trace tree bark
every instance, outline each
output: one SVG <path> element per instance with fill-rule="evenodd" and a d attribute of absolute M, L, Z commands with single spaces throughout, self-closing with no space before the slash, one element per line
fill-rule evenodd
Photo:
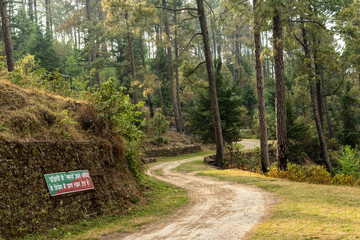
<path fill-rule="evenodd" d="M 50 18 L 50 0 L 45 0 L 45 9 L 46 21 L 46 33 L 49 37 L 51 35 Z M 90 17 L 90 3 L 89 5 L 90 0 L 86 0 L 86 5 L 87 17 L 88 21 Z"/>
<path fill-rule="evenodd" d="M 33 5 L 33 4 L 32 0 L 28 0 L 28 11 L 29 17 L 31 21 L 34 21 Z"/>
<path fill-rule="evenodd" d="M 215 136 L 216 146 L 216 162 L 218 166 L 224 166 L 224 151 L 222 131 L 220 116 L 217 95 L 215 79 L 214 74 L 214 69 L 211 55 L 209 38 L 207 25 L 204 6 L 203 4 L 203 0 L 196 0 L 197 4 L 197 8 L 203 41 L 205 58 L 207 70 L 211 103 L 211 108 L 213 117 L 214 125 Z"/>
<path fill-rule="evenodd" d="M 129 51 L 130 63 L 131 67 L 132 81 L 134 81 L 136 77 L 136 73 L 135 60 L 133 48 L 132 43 L 132 39 L 130 29 L 128 22 L 129 17 L 128 12 L 125 12 L 125 17 L 127 34 L 127 38 Z M 134 103 L 136 104 L 139 102 L 138 97 L 137 87 L 135 86 L 133 90 L 134 90 Z"/>
<path fill-rule="evenodd" d="M 175 89 L 174 82 L 174 73 L 173 69 L 172 52 L 172 48 L 170 43 L 171 39 L 170 36 L 170 32 L 167 13 L 165 9 L 166 7 L 166 0 L 162 0 L 162 5 L 164 9 L 164 16 L 163 16 L 165 32 L 167 39 L 166 43 L 167 45 L 166 50 L 167 48 L 168 67 L 169 75 L 170 87 L 170 91 L 173 110 L 175 121 L 176 128 L 177 132 L 182 132 L 182 125 L 180 121 L 179 111 L 178 106 L 176 99 Z"/>
<path fill-rule="evenodd" d="M 216 59 L 216 48 L 217 50 L 215 36 L 214 28 L 212 28 L 211 31 L 212 31 L 212 35 L 213 47 L 213 51 L 214 59 Z"/>
<path fill-rule="evenodd" d="M 275 86 L 276 104 L 275 108 L 276 112 L 276 124 L 277 146 L 277 161 L 279 169 L 286 169 L 287 161 L 287 139 L 286 116 L 286 109 L 285 90 L 284 73 L 283 50 L 283 39 L 282 18 L 279 6 L 274 7 L 273 24 L 273 44 L 274 50 L 275 72 Z"/>
<path fill-rule="evenodd" d="M 181 107 L 180 95 L 179 78 L 179 70 L 177 66 L 175 66 L 175 70 L 176 88 L 176 96 L 179 114 L 180 121 L 182 128 L 184 127 L 183 124 L 182 114 Z M 174 42 L 175 58 L 178 58 L 179 55 L 178 50 L 179 50 L 178 43 L 178 36 L 177 27 L 174 32 Z M 177 26 L 177 11 L 174 11 L 174 25 Z M 175 0 L 174 1 L 174 9 L 178 8 L 177 7 L 176 3 L 178 2 Z"/>
<path fill-rule="evenodd" d="M 158 25 L 155 25 L 156 41 L 156 74 L 159 80 L 160 80 L 161 76 L 160 75 L 160 51 L 159 53 L 160 45 L 160 25 L 156 24 Z M 159 97 L 160 107 L 163 113 L 164 110 L 163 107 L 163 98 L 161 86 L 160 85 L 158 89 Z"/>
<path fill-rule="evenodd" d="M 322 105 L 323 107 L 322 100 L 322 88 L 321 90 L 322 75 L 320 67 L 317 61 L 317 51 L 315 48 L 314 53 L 314 62 L 316 78 L 316 98 L 317 108 L 319 113 L 320 121 L 321 125 L 324 126 L 323 123 L 323 116 Z M 320 45 L 320 42 L 319 43 Z"/>
<path fill-rule="evenodd" d="M 331 122 L 331 120 L 330 118 L 328 105 L 327 98 L 326 93 L 327 95 L 325 83 L 326 82 L 322 81 L 322 87 L 324 91 L 324 100 L 323 98 L 324 106 L 324 111 L 326 118 L 329 133 L 329 137 L 331 140 L 334 136 L 333 129 Z"/>
<path fill-rule="evenodd" d="M 143 38 L 141 36 L 140 40 L 140 44 L 141 54 L 142 64 L 145 72 L 146 74 L 146 67 L 145 54 Z M 148 101 L 148 105 L 151 119 L 154 115 L 153 107 L 152 103 L 151 94 L 149 94 L 151 93 L 147 94 Z"/>
<path fill-rule="evenodd" d="M 256 70 L 257 88 L 257 92 L 259 116 L 260 136 L 261 156 L 262 172 L 267 172 L 269 165 L 269 152 L 267 136 L 267 126 L 266 121 L 265 102 L 264 92 L 263 75 L 262 69 L 261 52 L 261 43 L 260 30 L 261 26 L 260 20 L 256 13 L 258 4 L 257 0 L 253 0 L 253 10 L 255 15 L 254 22 L 254 40 L 255 48 Z"/>
<path fill-rule="evenodd" d="M 37 0 L 34 0 L 34 9 L 35 23 L 38 24 L 38 20 L 37 7 Z"/>
<path fill-rule="evenodd" d="M 327 147 L 324 134 L 323 129 L 320 118 L 319 113 L 317 101 L 316 99 L 314 86 L 311 80 L 313 76 L 313 72 L 312 67 L 310 62 L 308 61 L 307 65 L 306 63 L 308 74 L 309 72 L 309 79 L 311 102 L 317 130 L 318 135 L 320 144 L 321 154 L 323 158 L 325 164 L 329 172 L 331 172 L 331 164 L 329 158 Z M 303 46 L 304 50 L 305 56 L 304 60 L 310 59 L 310 53 L 311 55 L 310 46 L 307 37 L 307 31 L 305 28 L 304 23 L 302 23 Z"/>
<path fill-rule="evenodd" d="M 15 67 L 14 61 L 13 50 L 12 46 L 10 30 L 7 12 L 6 1 L 4 0 L 0 0 L 0 7 L 2 23 L 2 29 L 3 39 L 5 50 L 6 57 L 8 70 L 10 72 L 14 70 L 14 65 Z"/>

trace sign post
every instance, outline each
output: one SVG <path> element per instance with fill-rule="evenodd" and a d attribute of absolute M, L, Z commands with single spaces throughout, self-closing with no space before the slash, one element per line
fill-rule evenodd
<path fill-rule="evenodd" d="M 88 170 L 79 170 L 77 171 L 65 172 L 46 174 L 44 176 L 51 196 L 55 196 L 69 193 L 83 191 L 87 190 L 94 189 L 94 185 L 93 184 Z"/>

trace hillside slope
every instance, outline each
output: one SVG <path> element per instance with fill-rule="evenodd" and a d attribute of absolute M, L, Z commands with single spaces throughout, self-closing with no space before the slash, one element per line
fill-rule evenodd
<path fill-rule="evenodd" d="M 125 146 L 121 136 L 114 133 L 102 133 L 102 120 L 97 116 L 96 112 L 87 106 L 85 102 L 77 101 L 48 94 L 35 89 L 23 89 L 2 79 L 0 85 L 0 230 L 0 235 L 7 239 L 21 237 L 29 233 L 41 232 L 58 225 L 100 215 L 111 215 L 124 213 L 131 203 L 141 200 L 141 196 L 139 188 L 125 158 Z M 43 174 L 73 171 L 78 170 L 89 170 L 95 189 L 86 191 L 55 196 L 50 196 L 45 179 Z"/>

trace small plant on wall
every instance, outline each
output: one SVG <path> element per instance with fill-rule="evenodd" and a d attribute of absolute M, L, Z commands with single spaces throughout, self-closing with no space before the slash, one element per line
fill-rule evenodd
<path fill-rule="evenodd" d="M 164 115 L 158 112 L 157 114 L 156 112 L 153 118 L 150 122 L 150 126 L 152 130 L 153 128 L 155 132 L 155 135 L 153 139 L 153 141 L 158 147 L 165 143 L 165 144 L 168 143 L 168 139 L 161 136 L 162 133 L 166 133 L 169 128 L 169 121 L 166 120 Z"/>

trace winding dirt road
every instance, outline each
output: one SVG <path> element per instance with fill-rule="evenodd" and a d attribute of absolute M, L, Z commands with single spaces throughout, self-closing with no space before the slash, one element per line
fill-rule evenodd
<path fill-rule="evenodd" d="M 186 240 L 201 239 L 207 240 L 214 239 L 240 239 L 256 225 L 264 217 L 266 206 L 272 202 L 270 195 L 256 188 L 243 185 L 219 181 L 209 178 L 196 176 L 190 173 L 182 173 L 171 170 L 182 163 L 202 159 L 202 157 L 195 158 L 187 159 L 174 162 L 167 162 L 161 163 L 149 169 L 148 174 L 153 176 L 161 180 L 175 185 L 188 190 L 190 197 L 190 204 L 183 208 L 174 215 L 162 221 L 147 225 L 138 231 L 131 233 L 126 233 L 104 237 L 104 239 L 147 240 L 175 239 L 178 240 L 182 239 Z M 161 169 L 163 173 L 162 176 L 155 176 L 151 174 L 151 170 Z M 253 148 L 253 143 L 244 145 L 248 148 Z"/>

